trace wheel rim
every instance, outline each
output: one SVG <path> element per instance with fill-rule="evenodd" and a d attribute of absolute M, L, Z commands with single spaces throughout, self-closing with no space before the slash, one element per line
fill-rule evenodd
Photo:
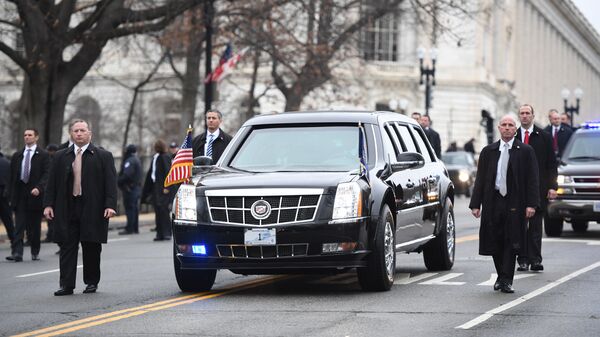
<path fill-rule="evenodd" d="M 387 220 L 385 226 L 384 238 L 384 242 L 385 264 L 387 277 L 391 280 L 393 280 L 394 276 L 395 263 L 394 258 L 395 253 L 394 248 L 395 250 L 394 243 L 394 238 L 391 223 Z"/>
<path fill-rule="evenodd" d="M 452 262 L 454 258 L 455 240 L 455 225 L 452 213 L 448 212 L 446 224 L 446 231 L 447 245 L 448 255 L 451 262 Z"/>

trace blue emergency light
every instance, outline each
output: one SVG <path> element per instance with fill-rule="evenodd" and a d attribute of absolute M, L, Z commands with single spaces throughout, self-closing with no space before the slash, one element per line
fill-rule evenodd
<path fill-rule="evenodd" d="M 192 250 L 193 254 L 204 255 L 206 255 L 206 249 L 205 245 L 192 245 Z"/>
<path fill-rule="evenodd" d="M 592 121 L 584 123 L 582 125 L 583 130 L 584 129 L 600 129 L 600 121 Z"/>

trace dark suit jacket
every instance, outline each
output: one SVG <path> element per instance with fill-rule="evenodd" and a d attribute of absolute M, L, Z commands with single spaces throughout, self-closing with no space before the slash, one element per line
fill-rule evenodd
<path fill-rule="evenodd" d="M 232 138 L 231 136 L 227 134 L 221 129 L 219 129 L 219 137 L 213 141 L 213 145 L 212 160 L 214 165 L 218 161 Z M 194 138 L 192 142 L 193 150 L 193 156 L 195 157 L 204 155 L 204 149 L 206 142 L 207 133 L 206 132 Z"/>
<path fill-rule="evenodd" d="M 156 163 L 155 180 L 153 183 L 151 176 L 152 172 L 152 158 L 151 163 L 146 175 L 141 199 L 143 203 L 150 203 L 154 205 L 168 205 L 170 202 L 174 192 L 173 189 L 168 188 L 171 192 L 167 194 L 163 193 L 164 188 L 164 182 L 169 172 L 171 164 L 171 157 L 168 153 L 163 153 L 158 156 Z"/>
<path fill-rule="evenodd" d="M 21 182 L 21 176 L 22 162 L 24 157 L 23 150 L 14 153 L 11 159 L 10 177 L 8 187 L 9 200 L 12 208 L 15 209 L 20 206 L 20 202 L 24 202 L 26 209 L 34 211 L 42 211 L 42 201 L 48 178 L 50 162 L 50 155 L 38 145 L 35 151 L 31 157 L 30 168 L 30 176 L 27 185 Z M 40 192 L 39 196 L 34 196 L 30 193 L 36 187 Z"/>
<path fill-rule="evenodd" d="M 117 202 L 117 176 L 112 153 L 90 143 L 82 158 L 82 176 L 81 180 L 83 209 L 85 221 L 81 221 L 80 236 L 80 241 L 106 243 L 108 230 L 108 219 L 104 218 L 104 209 L 109 208 L 116 210 Z M 63 242 L 74 239 L 68 237 L 68 229 L 70 218 L 70 204 L 72 199 L 73 181 L 72 163 L 76 157 L 72 145 L 68 148 L 60 150 L 55 153 L 52 163 L 44 201 L 44 207 L 54 207 L 54 242 Z"/>
<path fill-rule="evenodd" d="M 436 154 L 438 158 L 441 158 L 441 142 L 439 134 L 434 130 L 431 127 L 427 129 L 423 129 Z"/>
<path fill-rule="evenodd" d="M 561 124 L 561 125 L 558 132 L 558 137 L 557 141 L 558 145 L 558 152 L 557 156 L 560 158 L 569 140 L 573 133 L 573 131 L 570 127 L 563 124 Z M 550 134 L 552 141 L 553 133 L 553 129 L 552 125 L 548 125 L 544 130 Z"/>
<path fill-rule="evenodd" d="M 547 193 L 550 188 L 555 190 L 558 188 L 557 181 L 557 161 L 552 146 L 552 139 L 549 134 L 535 125 L 533 131 L 529 139 L 529 145 L 534 149 L 538 166 L 538 167 L 540 202 L 541 209 L 545 210 L 547 203 Z M 522 139 L 521 132 L 521 127 L 517 131 L 516 137 L 519 141 Z"/>
<path fill-rule="evenodd" d="M 4 188 L 8 185 L 9 181 L 10 169 L 10 162 L 6 159 L 2 153 L 0 153 L 0 187 Z M 1 193 L 0 197 L 2 197 Z"/>
<path fill-rule="evenodd" d="M 525 246 L 526 231 L 527 227 L 525 213 L 527 207 L 537 208 L 539 204 L 539 184 L 537 164 L 533 148 L 515 139 L 512 147 L 509 151 L 509 160 L 507 178 L 508 197 L 507 204 L 509 209 L 507 230 L 512 247 L 518 253 L 523 253 Z M 500 252 L 498 242 L 505 237 L 499 238 L 493 221 L 495 198 L 495 184 L 498 161 L 500 157 L 499 147 L 500 140 L 483 148 L 479 157 L 477 174 L 469 207 L 471 209 L 481 209 L 481 218 L 479 248 L 479 255 L 492 255 Z"/>

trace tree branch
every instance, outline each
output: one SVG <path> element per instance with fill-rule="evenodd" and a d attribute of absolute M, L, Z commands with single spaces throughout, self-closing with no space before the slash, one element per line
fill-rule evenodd
<path fill-rule="evenodd" d="M 28 71 L 27 62 L 24 58 L 19 55 L 15 50 L 11 48 L 7 45 L 4 42 L 0 41 L 0 51 L 6 55 L 21 68 L 25 71 L 27 72 Z"/>

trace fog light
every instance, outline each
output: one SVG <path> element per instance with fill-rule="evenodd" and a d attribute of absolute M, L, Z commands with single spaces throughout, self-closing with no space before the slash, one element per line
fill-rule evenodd
<path fill-rule="evenodd" d="M 557 194 L 572 194 L 573 192 L 574 191 L 570 188 L 558 188 L 557 190 Z"/>
<path fill-rule="evenodd" d="M 206 249 L 205 245 L 192 245 L 192 252 L 195 254 L 202 255 L 206 255 Z"/>
<path fill-rule="evenodd" d="M 352 251 L 356 248 L 357 244 L 356 242 L 342 242 L 340 243 L 324 243 L 322 248 L 322 252 L 324 253 L 328 253 L 345 252 Z"/>

